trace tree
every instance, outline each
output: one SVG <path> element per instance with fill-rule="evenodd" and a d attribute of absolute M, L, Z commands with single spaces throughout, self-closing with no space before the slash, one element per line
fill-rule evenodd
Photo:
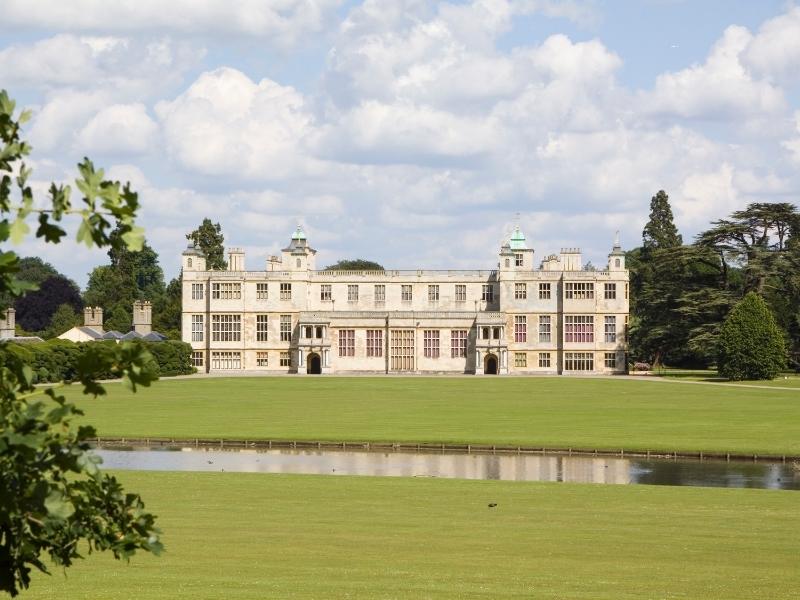
<path fill-rule="evenodd" d="M 47 339 L 56 337 L 76 326 L 81 324 L 81 316 L 77 313 L 72 305 L 68 304 L 62 304 L 57 308 L 52 317 L 48 327 L 44 333 L 44 337 Z"/>
<path fill-rule="evenodd" d="M 225 270 L 227 265 L 224 256 L 224 237 L 219 223 L 213 223 L 209 218 L 204 218 L 201 224 L 198 228 L 186 235 L 186 239 L 190 241 L 203 252 L 206 258 L 206 265 L 209 270 Z"/>
<path fill-rule="evenodd" d="M 664 190 L 660 190 L 651 200 L 649 219 L 643 230 L 643 245 L 644 249 L 659 248 L 672 248 L 683 245 L 682 239 L 674 223 L 672 211 L 669 202 L 669 198 Z"/>
<path fill-rule="evenodd" d="M 767 304 L 757 293 L 749 292 L 731 311 L 722 326 L 719 337 L 718 360 L 718 368 L 720 375 L 731 380 L 745 380 L 774 379 L 786 365 L 786 349 L 784 335 L 777 325 Z"/>
<path fill-rule="evenodd" d="M 24 257 L 19 260 L 19 269 L 16 276 L 18 280 L 37 285 L 52 276 L 57 276 L 62 275 L 50 264 L 45 262 L 38 257 Z M 2 294 L 0 298 L 0 309 L 4 310 L 14 304 L 14 298 L 8 294 Z"/>
<path fill-rule="evenodd" d="M 145 239 L 140 250 L 132 251 L 123 246 L 118 248 L 112 245 L 108 253 L 111 263 L 111 267 L 118 272 L 124 281 L 131 282 L 135 299 L 154 301 L 164 293 L 165 289 L 163 271 L 159 264 L 159 257 L 153 248 L 149 246 Z M 121 234 L 118 227 L 111 234 L 111 239 L 115 238 Z"/>
<path fill-rule="evenodd" d="M 150 300 L 156 309 L 162 304 L 165 291 L 163 272 L 159 264 L 158 253 L 144 241 L 140 250 L 132 251 L 124 247 L 120 248 L 111 247 L 108 253 L 111 264 L 96 267 L 90 274 L 84 298 L 87 305 L 103 307 L 105 313 L 105 327 L 123 332 L 130 330 L 132 318 L 132 305 L 135 300 Z M 119 226 L 109 235 L 114 240 L 120 235 Z"/>
<path fill-rule="evenodd" d="M 770 307 L 779 327 L 788 332 L 794 355 L 800 355 L 800 240 L 800 213 L 794 205 L 787 203 L 751 203 L 743 210 L 733 212 L 729 218 L 712 222 L 712 228 L 700 234 L 696 243 L 717 252 L 723 268 L 723 278 L 729 288 L 733 287 L 731 277 L 737 277 L 736 285 L 741 294 L 754 291 L 761 295 Z"/>
<path fill-rule="evenodd" d="M 630 352 L 632 356 L 657 365 L 670 358 L 673 349 L 685 344 L 686 332 L 681 323 L 675 319 L 685 278 L 692 269 L 692 255 L 681 251 L 682 239 L 675 226 L 668 195 L 661 189 L 650 201 L 650 217 L 642 232 L 642 246 L 627 253 L 627 263 L 630 273 Z"/>
<path fill-rule="evenodd" d="M 78 286 L 71 280 L 60 274 L 46 278 L 40 285 L 38 290 L 30 292 L 15 302 L 17 323 L 27 332 L 42 332 L 49 326 L 53 316 L 60 306 L 66 304 L 70 306 L 76 311 L 82 310 L 83 304 Z"/>
<path fill-rule="evenodd" d="M 99 459 L 90 453 L 89 439 L 96 435 L 93 427 L 75 422 L 83 412 L 59 393 L 59 386 L 35 387 L 29 352 L 22 346 L 7 342 L 0 344 L 0 530 L 0 590 L 15 595 L 29 586 L 32 568 L 47 572 L 44 554 L 64 569 L 80 556 L 80 542 L 87 543 L 90 551 L 110 550 L 116 558 L 128 558 L 138 550 L 158 553 L 161 549 L 154 516 L 147 512 L 139 495 L 125 492 L 116 479 L 98 469 Z M 140 248 L 144 237 L 134 221 L 139 205 L 137 194 L 127 185 L 107 181 L 87 158 L 78 165 L 79 177 L 74 181 L 81 195 L 79 206 L 73 206 L 71 186 L 50 184 L 47 201 L 36 202 L 28 180 L 32 171 L 24 161 L 31 148 L 20 136 L 21 126 L 31 115 L 25 111 L 16 116 L 14 103 L 2 89 L 0 101 L 0 244 L 20 243 L 31 230 L 27 218 L 34 214 L 39 222 L 34 235 L 47 243 L 59 243 L 67 233 L 60 225 L 65 215 L 75 215 L 81 220 L 75 238 L 88 246 L 125 246 L 131 249 Z M 107 373 L 120 378 L 133 390 L 156 379 L 151 368 L 152 358 L 140 344 L 90 344 L 78 361 L 75 378 L 86 394 L 101 395 L 106 391 L 96 380 L 96 373 Z M 0 250 L 0 293 L 20 298 L 35 285 L 19 280 L 20 259 L 14 251 Z M 119 235 L 113 240 L 110 236 L 113 221 L 120 223 Z"/>
<path fill-rule="evenodd" d="M 182 283 L 180 278 L 173 278 L 167 286 L 166 291 L 158 304 L 154 304 L 154 310 L 153 323 L 154 329 L 165 335 L 170 339 L 181 340 L 182 294 Z"/>
<path fill-rule="evenodd" d="M 116 304 L 108 315 L 104 318 L 104 328 L 107 330 L 117 331 L 124 334 L 132 330 L 132 305 L 130 310 L 121 304 Z"/>
<path fill-rule="evenodd" d="M 383 271 L 385 270 L 383 266 L 376 262 L 363 259 L 343 259 L 323 269 L 326 271 L 340 270 L 369 271 Z"/>

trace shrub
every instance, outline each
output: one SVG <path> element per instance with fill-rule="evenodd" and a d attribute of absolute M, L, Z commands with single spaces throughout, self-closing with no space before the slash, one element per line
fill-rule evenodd
<path fill-rule="evenodd" d="M 17 344 L 12 342 L 0 344 L 0 353 L 9 353 L 25 361 L 32 368 L 34 383 L 43 383 L 75 380 L 78 362 L 90 347 L 112 350 L 117 344 L 112 340 L 77 343 L 66 340 L 51 340 L 43 343 Z M 177 341 L 150 342 L 136 341 L 149 351 L 153 357 L 152 362 L 145 366 L 159 376 L 170 376 L 195 373 L 196 369 L 191 364 L 191 348 L 189 344 Z M 105 379 L 113 377 L 110 372 L 95 373 L 96 379 Z"/>
<path fill-rule="evenodd" d="M 720 375 L 730 380 L 759 380 L 775 378 L 782 369 L 786 368 L 787 351 L 784 334 L 777 325 L 771 312 L 762 298 L 754 292 L 750 292 L 731 310 L 721 328 L 718 344 L 718 368 Z"/>

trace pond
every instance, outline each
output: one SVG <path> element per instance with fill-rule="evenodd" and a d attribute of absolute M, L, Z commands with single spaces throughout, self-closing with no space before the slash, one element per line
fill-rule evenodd
<path fill-rule="evenodd" d="M 772 462 L 747 462 L 687 459 L 646 459 L 563 455 L 441 453 L 437 452 L 385 452 L 295 449 L 237 450 L 185 447 L 151 449 L 139 448 L 94 450 L 103 460 L 104 468 L 163 471 L 208 471 L 411 477 L 427 477 L 492 480 L 622 484 L 638 484 L 800 490 L 800 472 L 792 463 Z"/>

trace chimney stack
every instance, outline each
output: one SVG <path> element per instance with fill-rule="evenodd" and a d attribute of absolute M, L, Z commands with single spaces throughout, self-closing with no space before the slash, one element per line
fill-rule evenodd
<path fill-rule="evenodd" d="M 228 271 L 245 271 L 244 264 L 245 254 L 243 248 L 230 248 L 229 252 Z"/>
<path fill-rule="evenodd" d="M 6 339 L 15 337 L 15 308 L 8 308 L 2 313 L 0 313 L 0 339 Z"/>
<path fill-rule="evenodd" d="M 152 306 L 150 301 L 146 301 L 136 300 L 133 305 L 133 323 L 134 331 L 144 336 L 152 332 Z"/>
<path fill-rule="evenodd" d="M 103 309 L 99 307 L 91 307 L 87 306 L 84 310 L 84 326 L 102 331 L 103 323 Z"/>

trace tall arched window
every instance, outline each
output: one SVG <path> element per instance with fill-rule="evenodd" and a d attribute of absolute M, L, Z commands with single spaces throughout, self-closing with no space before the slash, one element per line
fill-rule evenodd
<path fill-rule="evenodd" d="M 192 266 L 192 259 L 190 258 L 189 257 L 187 261 L 187 265 L 190 269 Z"/>
<path fill-rule="evenodd" d="M 621 263 L 619 258 L 615 259 L 615 267 L 619 268 Z"/>

